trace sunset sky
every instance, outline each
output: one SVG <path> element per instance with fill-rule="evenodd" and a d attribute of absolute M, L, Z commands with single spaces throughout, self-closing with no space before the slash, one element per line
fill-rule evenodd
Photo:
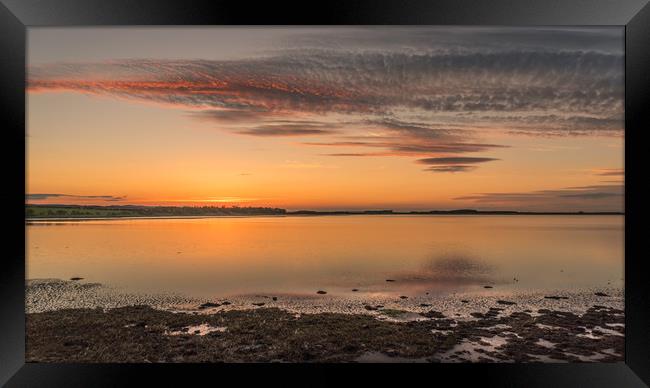
<path fill-rule="evenodd" d="M 623 211 L 624 108 L 624 28 L 381 27 L 297 28 L 123 28 L 28 28 L 27 202 L 40 204 L 274 206 L 291 210 L 376 209 L 412 210 L 469 208 L 547 211 Z"/>

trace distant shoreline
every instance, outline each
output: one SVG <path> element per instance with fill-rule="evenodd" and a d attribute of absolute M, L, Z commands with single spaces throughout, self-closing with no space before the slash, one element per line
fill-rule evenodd
<path fill-rule="evenodd" d="M 479 215 L 624 215 L 624 212 L 541 212 L 498 210 L 492 210 L 484 211 L 472 209 L 439 210 L 421 211 L 368 210 L 350 211 L 323 211 L 307 210 L 289 211 L 279 208 L 253 207 L 195 207 L 185 206 L 181 207 L 163 206 L 136 206 L 130 205 L 108 206 L 58 205 L 40 205 L 26 204 L 26 221 L 32 221 L 53 220 L 106 219 L 122 218 L 120 219 L 149 218 L 153 219 L 168 218 L 172 219 L 197 218 L 231 217 L 282 216 L 335 216 L 358 215 Z"/>
<path fill-rule="evenodd" d="M 281 215 L 275 215 L 271 214 L 265 215 L 215 215 L 193 216 L 117 216 L 95 217 L 53 217 L 25 218 L 26 222 L 41 222 L 45 221 L 54 222 L 77 221 L 110 220 L 120 219 L 123 220 L 148 219 L 198 219 L 221 218 L 247 218 L 270 217 L 276 218 L 289 217 L 313 217 L 336 216 L 365 216 L 369 215 L 400 216 L 496 216 L 577 216 L 624 216 L 626 213 L 524 213 L 496 213 L 483 212 L 475 214 L 429 213 L 402 213 L 380 214 L 354 213 L 322 213 L 314 214 L 288 213 Z"/>

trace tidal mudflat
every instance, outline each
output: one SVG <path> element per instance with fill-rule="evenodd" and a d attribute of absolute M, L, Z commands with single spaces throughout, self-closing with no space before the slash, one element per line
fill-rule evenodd
<path fill-rule="evenodd" d="M 577 290 L 550 295 L 535 293 L 503 294 L 492 289 L 492 294 L 461 293 L 444 297 L 424 295 L 401 298 L 366 295 L 354 299 L 324 295 L 249 295 L 216 299 L 186 298 L 174 295 L 136 295 L 82 281 L 42 280 L 27 283 L 27 359 L 31 362 L 534 362 L 614 362 L 623 360 L 624 342 L 623 292 L 615 289 Z"/>

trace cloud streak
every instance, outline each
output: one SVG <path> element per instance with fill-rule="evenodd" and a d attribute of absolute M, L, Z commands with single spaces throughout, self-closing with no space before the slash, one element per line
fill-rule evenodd
<path fill-rule="evenodd" d="M 417 160 L 417 163 L 431 165 L 447 165 L 468 164 L 483 163 L 491 161 L 498 160 L 494 158 L 478 157 L 439 157 L 437 158 L 431 158 L 421 159 Z"/>
<path fill-rule="evenodd" d="M 98 200 L 110 202 L 117 202 L 125 200 L 126 196 L 99 195 L 76 195 L 70 194 L 48 193 L 35 193 L 33 194 L 26 194 L 26 200 L 31 201 L 37 201 L 53 199 L 68 199 L 91 200 Z"/>
<path fill-rule="evenodd" d="M 285 124 L 278 124 L 264 125 L 240 131 L 237 133 L 255 136 L 268 137 L 302 136 L 322 135 L 335 134 L 337 132 L 326 125 L 314 124 L 292 124 L 289 123 Z"/>
<path fill-rule="evenodd" d="M 570 187 L 559 189 L 509 193 L 505 192 L 487 193 L 481 193 L 453 198 L 456 200 L 469 202 L 493 208 L 529 209 L 538 210 L 553 210 L 559 208 L 579 210 L 606 211 L 623 211 L 624 185 L 597 185 Z"/>
<path fill-rule="evenodd" d="M 221 129 L 242 136 L 273 137 L 325 137 L 325 141 L 297 143 L 314 147 L 341 148 L 340 152 L 326 153 L 331 156 L 395 156 L 419 158 L 463 158 L 464 154 L 495 150 L 504 146 L 477 141 L 483 132 L 496 130 L 514 134 L 556 136 L 621 136 L 623 129 L 623 60 L 621 31 L 613 29 L 414 28 L 410 29 L 351 28 L 317 33 L 296 33 L 285 48 L 246 58 L 223 60 L 185 60 L 135 59 L 93 63 L 63 63 L 32 66 L 28 69 L 28 88 L 31 93 L 60 92 L 64 91 L 162 104 L 188 111 L 191 116 L 214 123 Z M 474 170 L 477 158 L 429 167 L 432 172 L 465 172 Z M 484 156 L 481 163 L 496 159 Z"/>

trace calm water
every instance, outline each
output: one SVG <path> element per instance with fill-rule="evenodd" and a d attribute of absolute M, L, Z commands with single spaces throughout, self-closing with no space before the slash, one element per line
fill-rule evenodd
<path fill-rule="evenodd" d="M 68 278 L 78 276 L 87 280 L 144 292 L 171 292 L 199 296 L 258 293 L 312 293 L 321 288 L 335 295 L 358 287 L 363 292 L 398 292 L 406 288 L 434 292 L 450 292 L 482 288 L 486 284 L 522 289 L 560 289 L 584 287 L 622 286 L 624 262 L 624 216 L 321 216 L 317 217 L 284 217 L 102 220 L 27 225 L 27 278 Z"/>

